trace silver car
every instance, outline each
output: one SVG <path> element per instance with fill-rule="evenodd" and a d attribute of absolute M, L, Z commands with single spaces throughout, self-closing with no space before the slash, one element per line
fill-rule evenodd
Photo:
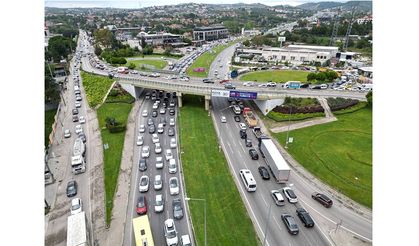
<path fill-rule="evenodd" d="M 161 175 L 156 175 L 154 181 L 154 189 L 157 190 L 161 190 L 163 186 L 163 184 L 162 180 Z"/>
<path fill-rule="evenodd" d="M 142 176 L 141 176 L 139 184 L 139 192 L 147 192 L 149 188 L 149 177 L 146 175 Z"/>
<path fill-rule="evenodd" d="M 160 195 L 156 195 L 155 200 L 154 210 L 156 213 L 163 212 L 164 208 L 164 199 L 162 194 L 158 194 Z"/>

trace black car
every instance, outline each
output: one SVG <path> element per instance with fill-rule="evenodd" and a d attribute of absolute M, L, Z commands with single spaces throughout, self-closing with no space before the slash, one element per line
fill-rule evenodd
<path fill-rule="evenodd" d="M 245 142 L 246 147 L 252 147 L 252 141 L 250 139 L 246 139 Z"/>
<path fill-rule="evenodd" d="M 240 129 L 240 136 L 242 139 L 246 139 L 247 137 L 247 135 L 246 130 L 242 129 Z"/>
<path fill-rule="evenodd" d="M 175 134 L 174 128 L 172 127 L 171 126 L 168 130 L 168 136 L 174 136 Z"/>
<path fill-rule="evenodd" d="M 170 108 L 169 111 L 169 115 L 173 116 L 174 114 L 175 116 L 175 110 L 172 108 Z"/>
<path fill-rule="evenodd" d="M 240 122 L 241 121 L 240 116 L 236 115 L 235 117 L 234 115 L 234 119 L 236 122 Z"/>
<path fill-rule="evenodd" d="M 249 150 L 249 154 L 253 160 L 258 160 L 259 158 L 258 154 L 256 150 L 257 149 L 252 148 L 250 149 Z"/>
<path fill-rule="evenodd" d="M 152 117 L 154 117 L 154 118 L 158 116 L 158 112 L 155 110 L 153 110 L 152 113 Z"/>
<path fill-rule="evenodd" d="M 183 209 L 182 205 L 181 200 L 180 198 L 177 198 L 172 201 L 173 212 L 174 218 L 178 220 L 183 218 L 184 214 L 183 213 Z"/>
<path fill-rule="evenodd" d="M 269 180 L 270 178 L 269 172 L 268 171 L 266 167 L 261 166 L 257 168 L 259 169 L 258 170 L 262 178 L 262 179 Z"/>
<path fill-rule="evenodd" d="M 79 121 L 79 117 L 77 115 L 73 115 L 72 120 L 74 122 L 78 122 Z"/>
<path fill-rule="evenodd" d="M 68 197 L 72 197 L 76 195 L 77 195 L 77 185 L 76 181 L 69 181 L 67 184 L 66 192 L 67 196 Z"/>
<path fill-rule="evenodd" d="M 79 137 L 82 141 L 84 144 L 86 141 L 86 137 L 84 133 L 81 133 L 78 135 Z"/>
<path fill-rule="evenodd" d="M 169 104 L 170 107 L 174 107 L 175 105 L 175 101 L 171 100 Z"/>
<path fill-rule="evenodd" d="M 333 205 L 333 201 L 325 195 L 320 193 L 315 192 L 315 193 L 312 194 L 312 198 L 320 203 L 327 208 L 329 208 Z"/>
<path fill-rule="evenodd" d="M 72 112 L 73 115 L 77 115 L 78 113 L 78 109 L 73 109 Z"/>
<path fill-rule="evenodd" d="M 155 126 L 154 125 L 150 125 L 149 128 L 149 134 L 151 134 L 155 133 Z"/>
<path fill-rule="evenodd" d="M 148 91 L 145 95 L 145 99 L 147 100 L 150 99 L 150 95 L 151 95 Z"/>
<path fill-rule="evenodd" d="M 308 87 L 312 84 L 310 83 L 303 83 L 305 84 L 301 84 L 300 88 L 310 88 Z"/>
<path fill-rule="evenodd" d="M 293 216 L 289 214 L 282 214 L 281 217 L 289 232 L 290 233 L 294 235 L 297 235 L 299 233 L 299 229 Z"/>
<path fill-rule="evenodd" d="M 212 83 L 213 85 L 214 81 L 207 78 L 205 78 L 204 80 L 203 78 L 203 83 Z"/>
<path fill-rule="evenodd" d="M 177 96 L 176 92 L 173 92 L 171 95 L 172 98 L 177 98 Z"/>
<path fill-rule="evenodd" d="M 309 213 L 303 208 L 298 208 L 296 211 L 297 214 L 300 219 L 306 228 L 307 227 L 312 227 L 314 226 L 314 222 Z"/>
<path fill-rule="evenodd" d="M 147 168 L 146 159 L 140 159 L 139 162 L 139 170 L 143 172 L 147 170 Z"/>

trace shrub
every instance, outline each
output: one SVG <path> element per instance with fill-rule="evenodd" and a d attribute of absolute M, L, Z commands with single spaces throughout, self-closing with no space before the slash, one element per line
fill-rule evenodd
<path fill-rule="evenodd" d="M 359 102 L 359 103 L 351 107 L 344 109 L 343 109 L 333 112 L 335 115 L 340 115 L 354 112 L 359 110 L 367 106 L 367 102 Z"/>
<path fill-rule="evenodd" d="M 348 108 L 353 106 L 359 103 L 359 100 L 342 98 L 327 98 L 327 100 L 328 104 L 332 111 L 337 111 L 339 110 Z"/>
<path fill-rule="evenodd" d="M 117 133 L 122 132 L 126 130 L 126 124 L 121 124 L 123 125 L 120 125 L 110 126 L 106 128 L 108 129 L 110 133 Z"/>
<path fill-rule="evenodd" d="M 278 122 L 287 121 L 296 121 L 303 120 L 316 117 L 323 117 L 325 116 L 324 112 L 310 113 L 300 113 L 290 114 L 285 114 L 272 111 L 267 114 L 267 117 Z"/>

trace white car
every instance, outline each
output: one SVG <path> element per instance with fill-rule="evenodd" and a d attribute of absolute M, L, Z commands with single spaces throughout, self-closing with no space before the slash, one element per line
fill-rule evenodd
<path fill-rule="evenodd" d="M 189 78 L 185 77 L 184 77 L 179 80 L 183 81 L 189 81 Z"/>
<path fill-rule="evenodd" d="M 177 146 L 176 138 L 171 138 L 170 141 L 170 148 L 176 148 Z"/>
<path fill-rule="evenodd" d="M 75 107 L 77 108 L 81 108 L 81 103 L 78 101 L 75 102 Z"/>
<path fill-rule="evenodd" d="M 226 123 L 227 121 L 226 122 L 226 117 L 225 116 L 221 116 L 221 121 L 222 123 Z"/>
<path fill-rule="evenodd" d="M 147 192 L 149 188 L 149 177 L 146 175 L 142 176 L 141 176 L 139 184 L 139 192 Z"/>
<path fill-rule="evenodd" d="M 169 121 L 169 125 L 171 126 L 175 126 L 175 119 L 174 118 L 170 118 Z"/>
<path fill-rule="evenodd" d="M 173 219 L 167 219 L 164 223 L 164 231 L 166 239 L 166 244 L 169 246 L 174 246 L 178 244 L 178 240 L 177 233 L 174 221 Z"/>
<path fill-rule="evenodd" d="M 293 190 L 289 187 L 285 187 L 282 189 L 285 196 L 291 204 L 292 203 L 297 203 L 298 201 L 298 199 Z"/>
<path fill-rule="evenodd" d="M 165 166 L 164 165 L 163 157 L 159 156 L 157 156 L 156 159 L 156 169 L 161 169 Z"/>
<path fill-rule="evenodd" d="M 84 116 L 79 116 L 79 123 L 83 124 L 87 121 L 86 120 Z"/>
<path fill-rule="evenodd" d="M 173 177 L 169 179 L 169 185 L 170 195 L 178 195 L 179 193 L 179 185 L 177 177 Z"/>
<path fill-rule="evenodd" d="M 71 133 L 69 129 L 66 129 L 64 132 L 64 137 L 66 138 L 70 138 L 71 137 Z"/>
<path fill-rule="evenodd" d="M 136 141 L 137 146 L 139 146 L 143 145 L 144 141 L 144 137 L 142 135 L 138 135 L 137 138 L 137 143 Z"/>
<path fill-rule="evenodd" d="M 143 124 L 142 123 L 139 127 L 139 131 L 140 133 L 144 133 L 145 131 L 145 125 Z"/>
<path fill-rule="evenodd" d="M 163 123 L 159 123 L 158 126 L 158 130 L 156 131 L 160 134 L 162 134 L 164 131 L 164 127 Z"/>
<path fill-rule="evenodd" d="M 144 146 L 142 147 L 141 156 L 143 158 L 148 158 L 150 154 L 150 147 L 148 146 Z"/>
<path fill-rule="evenodd" d="M 182 235 L 181 238 L 181 245 L 184 246 L 192 246 L 191 241 L 189 235 L 185 234 L 187 235 Z"/>
<path fill-rule="evenodd" d="M 167 162 L 168 160 L 173 158 L 173 153 L 172 155 L 171 149 L 166 149 L 165 154 L 165 158 Z"/>
<path fill-rule="evenodd" d="M 163 195 L 161 194 L 157 195 L 156 194 L 155 201 L 154 210 L 156 213 L 161 212 L 163 212 L 164 208 L 164 204 Z"/>
<path fill-rule="evenodd" d="M 259 85 L 257 86 L 259 87 L 267 87 L 267 84 L 261 84 Z"/>
<path fill-rule="evenodd" d="M 279 190 L 271 190 L 271 195 L 274 201 L 277 206 L 283 206 L 285 205 L 285 201 Z"/>
<path fill-rule="evenodd" d="M 243 85 L 246 86 L 250 87 L 255 85 L 255 83 L 250 81 L 248 82 L 244 82 Z"/>
<path fill-rule="evenodd" d="M 80 198 L 75 198 L 71 200 L 71 207 L 70 209 L 71 215 L 77 214 L 81 212 L 82 212 L 82 202 Z"/>
<path fill-rule="evenodd" d="M 158 109 L 159 104 L 158 103 L 154 103 L 152 108 L 154 109 Z"/>
<path fill-rule="evenodd" d="M 152 133 L 152 141 L 154 144 L 159 143 L 159 139 L 158 134 L 154 133 L 153 135 Z"/>
<path fill-rule="evenodd" d="M 162 149 L 160 143 L 155 143 L 155 152 L 156 154 L 160 154 L 162 151 Z"/>
<path fill-rule="evenodd" d="M 173 159 L 169 159 L 168 170 L 169 168 L 169 173 L 172 174 L 176 173 L 177 171 L 177 169 L 176 160 L 172 158 Z"/>
<path fill-rule="evenodd" d="M 154 185 L 154 189 L 157 190 L 161 190 L 163 186 L 163 184 L 162 180 L 161 175 L 157 175 L 155 176 Z"/>
<path fill-rule="evenodd" d="M 75 130 L 76 134 L 79 134 L 83 132 L 82 126 L 80 125 L 76 125 Z"/>
<path fill-rule="evenodd" d="M 159 112 L 161 114 L 165 114 L 166 113 L 166 109 L 163 107 L 162 107 Z"/>
<path fill-rule="evenodd" d="M 148 115 L 148 111 L 147 110 L 143 110 L 142 115 L 143 117 L 147 117 Z"/>
<path fill-rule="evenodd" d="M 239 128 L 243 130 L 246 130 L 247 128 L 245 123 L 239 123 Z"/>

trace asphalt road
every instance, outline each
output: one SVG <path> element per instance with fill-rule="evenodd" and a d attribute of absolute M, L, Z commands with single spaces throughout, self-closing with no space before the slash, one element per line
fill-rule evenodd
<path fill-rule="evenodd" d="M 136 201 L 140 195 L 145 195 L 148 205 L 147 215 L 150 221 L 155 245 L 165 245 L 166 241 L 164 234 L 164 221 L 169 218 L 173 218 L 172 200 L 176 198 L 181 198 L 184 212 L 184 217 L 179 220 L 174 220 L 178 234 L 178 239 L 180 240 L 181 235 L 189 234 L 191 238 L 193 237 L 189 223 L 187 209 L 186 211 L 183 188 L 184 186 L 181 175 L 181 166 L 179 161 L 178 148 L 171 149 L 177 165 L 177 172 L 174 174 L 169 174 L 168 169 L 168 164 L 164 157 L 165 150 L 170 148 L 170 138 L 167 133 L 169 127 L 169 118 L 176 118 L 176 116 L 170 116 L 167 109 L 167 113 L 162 115 L 158 112 L 158 117 L 154 118 L 151 116 L 153 101 L 145 99 L 138 112 L 136 119 L 135 137 L 139 134 L 144 136 L 144 145 L 134 147 L 134 154 L 133 167 L 130 196 L 127 213 L 127 220 L 125 228 L 124 245 L 135 245 L 135 239 L 132 228 L 132 218 L 139 217 L 136 213 Z M 162 154 L 155 154 L 151 136 L 148 132 L 149 128 L 147 124 L 148 118 L 152 118 L 155 123 L 157 134 L 157 126 L 161 117 L 165 117 L 167 121 L 163 134 L 158 134 L 162 149 Z M 139 171 L 138 164 L 142 147 L 146 145 L 150 146 L 150 157 L 146 158 L 147 162 L 147 170 L 144 172 Z M 173 196 L 169 194 L 169 179 L 172 177 L 177 177 L 180 184 L 180 194 Z M 164 211 L 160 213 L 154 213 L 154 202 L 156 194 L 163 194 L 164 200 Z M 150 186 L 148 192 L 144 193 L 139 193 L 139 180 L 142 175 L 147 175 L 150 179 Z M 163 190 L 155 191 L 153 187 L 154 177 L 159 174 L 162 176 L 163 184 Z M 163 169 L 156 169 L 155 164 L 156 156 L 162 156 L 164 160 L 164 165 Z M 143 134 L 138 132 L 138 127 L 142 124 L 146 125 L 146 130 Z M 143 110 L 148 110 L 149 114 L 147 118 L 141 115 Z M 178 142 L 177 125 L 177 119 L 175 125 L 175 137 Z M 178 108 L 174 109 L 177 115 Z"/>

